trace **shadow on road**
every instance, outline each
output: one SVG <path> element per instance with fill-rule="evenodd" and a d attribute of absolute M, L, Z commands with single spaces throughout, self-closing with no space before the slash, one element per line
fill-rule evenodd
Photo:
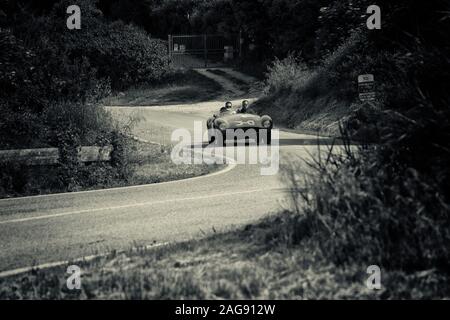
<path fill-rule="evenodd" d="M 312 138 L 308 139 L 302 138 L 293 138 L 289 139 L 279 139 L 279 146 L 305 146 L 328 145 L 334 145 L 338 146 L 340 145 L 344 145 L 344 143 L 341 139 L 327 138 L 320 138 L 322 139 Z M 246 141 L 245 144 L 241 141 L 238 143 L 234 143 L 230 142 L 227 146 L 255 146 L 255 142 L 251 141 Z M 210 146 L 206 141 L 201 144 L 195 144 L 191 145 L 191 148 L 206 148 Z"/>

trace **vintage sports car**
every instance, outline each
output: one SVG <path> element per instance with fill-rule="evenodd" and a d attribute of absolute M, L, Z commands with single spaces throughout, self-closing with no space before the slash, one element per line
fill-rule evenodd
<path fill-rule="evenodd" d="M 237 113 L 230 110 L 215 115 L 211 118 L 207 120 L 207 126 L 209 134 L 209 142 L 210 144 L 216 141 L 216 136 L 219 132 L 222 136 L 222 141 L 224 145 L 230 134 L 233 134 L 239 130 L 239 132 L 245 132 L 256 133 L 256 137 L 257 143 L 263 142 L 269 145 L 271 144 L 271 131 L 273 127 L 273 123 L 272 118 L 266 115 L 262 116 L 248 113 Z"/>

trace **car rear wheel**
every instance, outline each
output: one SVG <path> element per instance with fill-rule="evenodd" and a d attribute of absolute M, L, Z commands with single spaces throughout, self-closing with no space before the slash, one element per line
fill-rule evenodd
<path fill-rule="evenodd" d="M 271 129 L 261 129 L 258 131 L 257 138 L 257 145 L 259 145 L 262 143 L 267 145 L 271 145 L 272 143 Z"/>

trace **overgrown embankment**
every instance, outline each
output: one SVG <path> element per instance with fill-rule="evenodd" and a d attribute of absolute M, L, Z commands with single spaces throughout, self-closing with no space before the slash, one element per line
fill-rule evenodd
<path fill-rule="evenodd" d="M 7 149 L 30 147 L 60 147 L 65 143 L 73 145 L 89 145 L 102 144 L 111 139 L 111 133 L 117 131 L 111 118 L 98 106 L 98 101 L 115 90 L 123 89 L 135 84 L 160 81 L 168 72 L 166 46 L 162 41 L 150 38 L 144 31 L 118 21 L 111 21 L 100 12 L 92 1 L 82 1 L 78 3 L 83 13 L 83 22 L 81 30 L 69 30 L 66 26 L 66 10 L 71 2 L 60 0 L 51 7 L 44 9 L 37 5 L 22 6 L 13 2 L 8 2 L 5 9 L 6 18 L 1 20 L 0 39 L 0 61 L 2 65 L 0 73 L 0 103 L 2 116 L 0 124 L 1 143 L 0 148 Z"/>
<path fill-rule="evenodd" d="M 126 24 L 119 20 L 115 21 L 101 12 L 94 1 L 78 1 L 82 14 L 81 30 L 69 30 L 66 25 L 67 14 L 66 9 L 74 3 L 64 0 L 41 3 L 6 2 L 0 9 L 0 150 L 56 147 L 60 152 L 60 165 L 48 167 L 29 167 L 14 163 L 3 163 L 0 168 L 0 197 L 28 195 L 56 192 L 73 191 L 163 181 L 173 178 L 182 178 L 205 173 L 210 170 L 204 167 L 182 168 L 170 168 L 166 165 L 169 155 L 155 148 L 154 157 L 149 158 L 142 164 L 147 170 L 143 173 L 142 167 L 129 160 L 130 149 L 136 149 L 128 137 L 132 126 L 120 126 L 102 106 L 103 99 L 113 94 L 135 87 L 163 86 L 179 79 L 169 65 L 167 59 L 167 47 L 164 41 L 152 38 L 146 32 L 131 24 Z M 81 146 L 110 146 L 114 147 L 111 163 L 93 163 L 86 165 L 77 160 L 77 149 Z M 185 99 L 192 98 L 192 91 L 182 89 L 177 93 L 186 95 Z M 213 86 L 208 91 L 209 95 L 217 94 L 218 88 Z M 162 168 L 173 170 L 172 174 L 162 174 Z M 162 100 L 169 98 L 163 96 L 155 98 Z M 205 88 L 207 80 L 201 79 Z"/>
<path fill-rule="evenodd" d="M 360 0 L 349 3 L 330 1 L 329 5 L 322 7 L 316 17 L 315 30 L 309 34 L 314 40 L 316 50 L 313 55 L 306 55 L 302 52 L 287 52 L 269 66 L 266 75 L 266 95 L 255 104 L 255 109 L 265 113 L 269 113 L 283 126 L 318 131 L 329 134 L 340 135 L 338 120 L 354 131 L 361 131 L 361 135 L 376 134 L 376 128 L 383 128 L 385 120 L 383 113 L 390 111 L 402 111 L 409 112 L 422 105 L 435 105 L 434 110 L 442 110 L 448 100 L 445 85 L 448 74 L 448 60 L 445 55 L 448 50 L 448 38 L 443 30 L 448 29 L 447 2 L 438 0 L 425 4 L 415 1 L 402 1 L 394 3 L 383 1 L 377 4 L 382 8 L 382 30 L 367 30 L 366 21 L 369 15 L 365 14 L 365 9 L 370 5 L 370 1 Z M 377 101 L 372 105 L 361 103 L 358 97 L 358 75 L 369 73 L 375 74 Z"/>
<path fill-rule="evenodd" d="M 450 41 L 444 30 L 449 28 L 448 4 L 444 1 L 432 1 L 426 4 L 418 1 L 401 1 L 394 4 L 380 3 L 384 13 L 382 29 L 372 32 L 363 27 L 353 28 L 346 24 L 348 36 L 333 53 L 328 55 L 317 65 L 312 67 L 302 60 L 291 56 L 281 61 L 277 60 L 269 69 L 266 82 L 266 97 L 257 102 L 255 109 L 272 115 L 277 121 L 290 127 L 320 131 L 349 139 L 359 139 L 364 144 L 356 151 L 348 147 L 345 153 L 338 156 L 331 151 L 310 165 L 316 169 L 313 175 L 305 176 L 295 160 L 284 171 L 296 209 L 281 229 L 289 235 L 289 243 L 300 248 L 306 244 L 338 268 L 347 268 L 354 265 L 365 266 L 376 264 L 386 271 L 406 275 L 439 273 L 429 281 L 437 281 L 439 277 L 449 278 L 450 208 L 449 178 L 450 154 L 450 95 L 445 87 L 450 81 L 449 55 Z M 377 81 L 377 101 L 372 105 L 359 102 L 357 96 L 357 75 L 371 72 Z M 341 5 L 337 3 L 324 11 L 325 19 L 335 19 Z M 432 289 L 437 298 L 449 286 L 443 285 Z M 364 7 L 369 3 L 358 0 L 358 6 Z M 418 283 L 411 284 L 411 290 L 417 290 Z"/>

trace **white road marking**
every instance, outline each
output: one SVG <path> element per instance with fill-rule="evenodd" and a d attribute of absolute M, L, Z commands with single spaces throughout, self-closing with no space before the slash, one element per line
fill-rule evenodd
<path fill-rule="evenodd" d="M 72 195 L 90 194 L 97 193 L 101 193 L 113 191 L 123 191 L 141 188 L 145 189 L 165 185 L 192 181 L 209 178 L 227 173 L 235 168 L 237 164 L 233 159 L 229 158 L 225 158 L 228 162 L 225 168 L 216 172 L 211 173 L 206 175 L 184 179 L 165 182 L 142 185 L 124 187 L 112 188 L 96 190 L 83 191 L 63 193 L 48 194 L 44 195 L 39 195 L 23 197 L 19 197 L 0 199 L 0 203 L 4 202 L 13 201 L 18 201 L 22 200 L 43 198 L 52 197 Z"/>
<path fill-rule="evenodd" d="M 32 217 L 23 218 L 0 221 L 0 225 L 4 225 L 9 224 L 25 222 L 38 220 L 55 218 L 68 216 L 72 215 L 83 214 L 121 209 L 150 206 L 152 205 L 161 204 L 172 202 L 190 201 L 224 197 L 255 193 L 267 191 L 281 191 L 285 189 L 281 188 L 268 188 L 266 189 L 262 189 L 246 191 L 241 191 L 225 193 L 208 195 L 204 196 L 192 197 L 173 199 L 168 199 L 164 200 L 130 204 L 120 206 L 106 207 L 91 209 L 81 210 L 61 213 L 51 214 L 45 214 Z"/>
<path fill-rule="evenodd" d="M 201 176 L 184 179 L 152 184 L 132 186 L 114 188 L 110 188 L 97 190 L 82 191 L 61 193 L 50 194 L 40 195 L 21 197 L 17 197 L 0 199 L 0 203 L 14 201 L 18 201 L 30 199 L 48 198 L 53 197 L 72 195 L 90 194 L 99 193 L 103 193 L 113 191 L 123 191 L 136 189 L 141 188 L 143 189 L 165 185 L 192 181 L 209 178 L 227 173 L 235 168 L 238 164 L 233 159 L 226 157 L 225 158 L 228 162 L 225 168 L 216 172 Z M 146 140 L 138 138 L 139 141 L 146 143 L 159 144 L 159 143 Z M 280 132 L 284 132 L 281 129 Z"/>

